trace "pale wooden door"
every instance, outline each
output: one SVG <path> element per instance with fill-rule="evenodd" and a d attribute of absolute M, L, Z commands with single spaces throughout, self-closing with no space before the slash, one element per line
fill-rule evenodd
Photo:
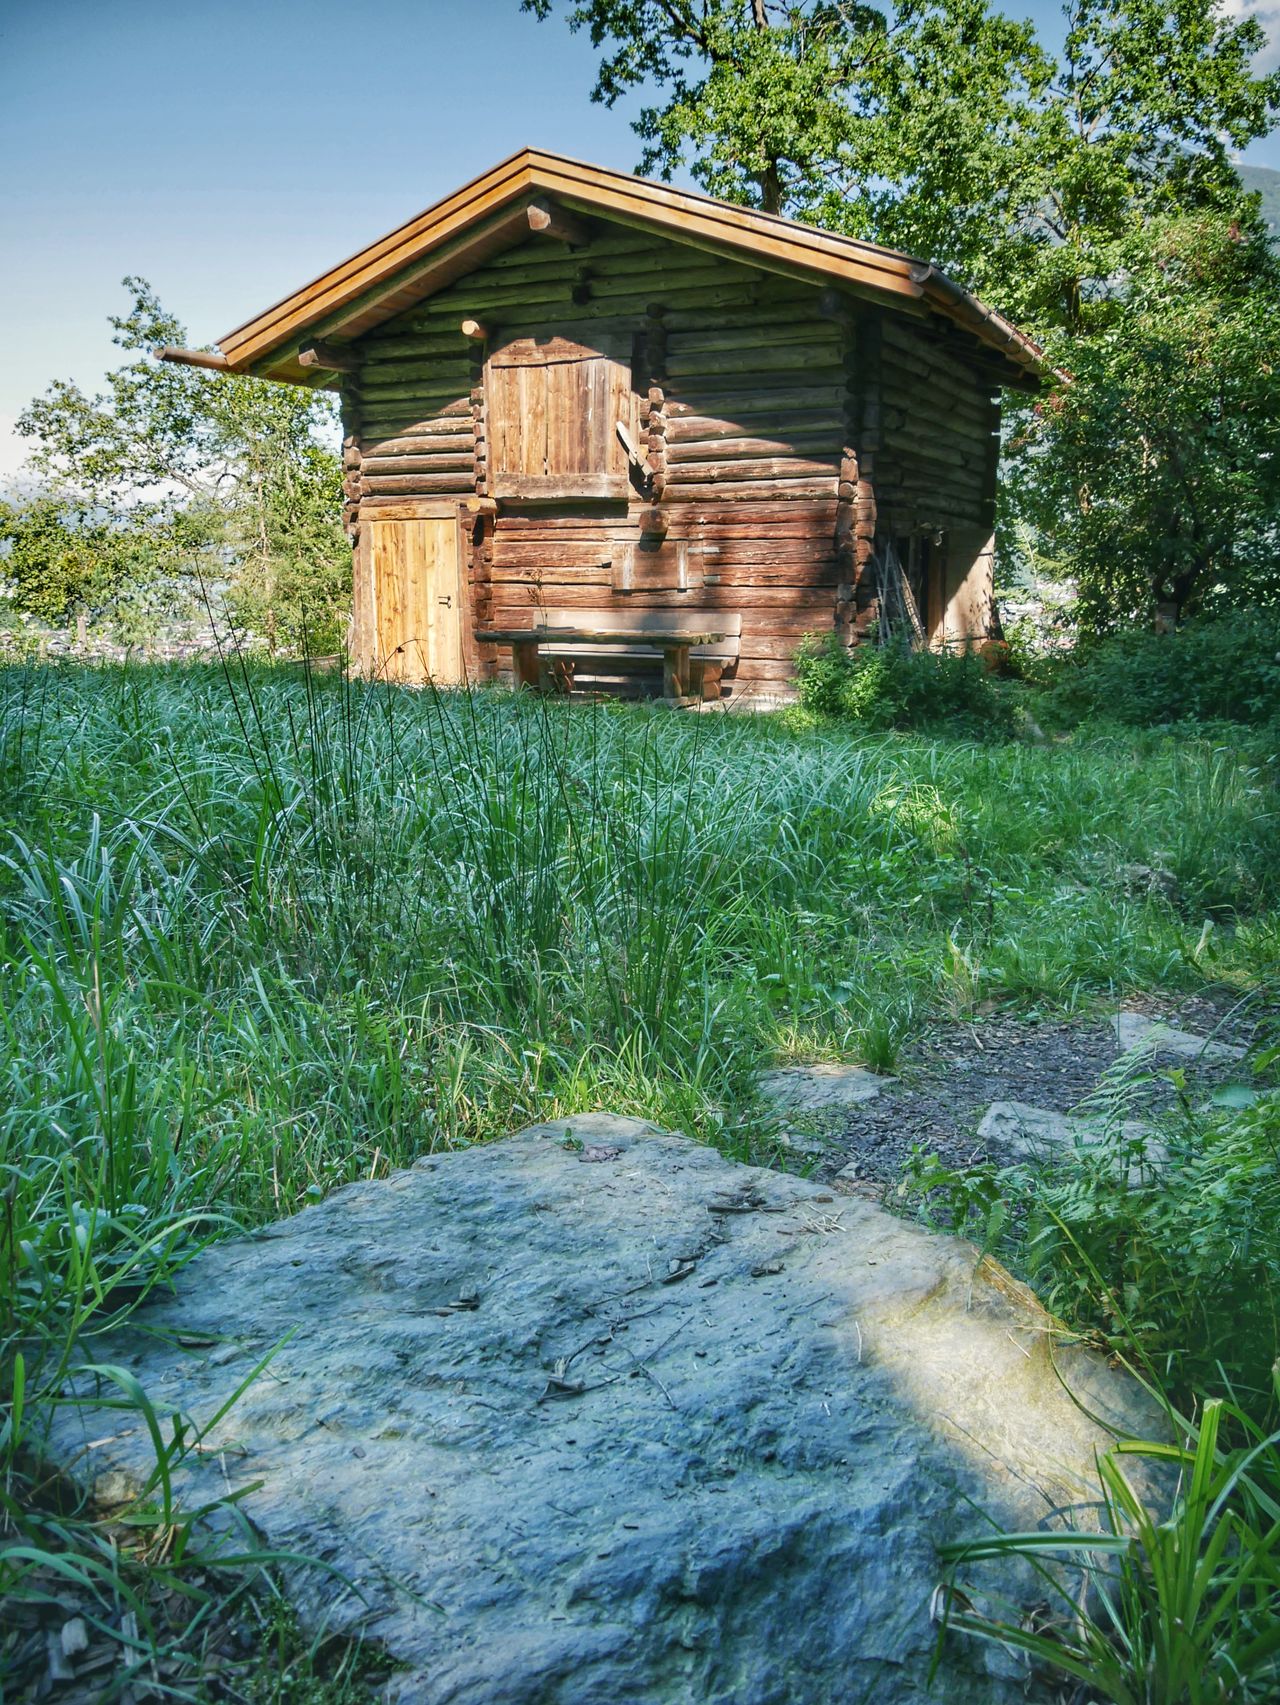
<path fill-rule="evenodd" d="M 464 584 L 461 569 L 460 534 L 457 505 L 421 505 L 366 519 L 375 617 L 375 671 L 385 679 L 418 685 L 429 680 L 440 686 L 460 685 L 464 677 L 463 623 L 464 617 Z"/>

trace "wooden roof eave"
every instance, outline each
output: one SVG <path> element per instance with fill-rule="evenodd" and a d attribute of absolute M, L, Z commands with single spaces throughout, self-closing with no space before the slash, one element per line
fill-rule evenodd
<path fill-rule="evenodd" d="M 947 275 L 929 263 L 913 263 L 912 274 L 933 309 L 978 340 L 1015 369 L 1013 376 L 1000 379 L 1007 386 L 1038 392 L 1047 381 L 1066 377 L 1050 368 L 1040 347 L 997 312 L 987 307 Z"/>
<path fill-rule="evenodd" d="M 891 250 L 692 193 L 533 150 L 523 150 L 222 338 L 224 369 L 308 386 L 338 384 L 337 374 L 298 364 L 299 348 L 320 339 L 336 347 L 442 289 L 498 252 L 530 237 L 528 208 L 540 196 L 576 212 L 639 228 L 731 260 L 844 291 L 900 312 L 939 315 L 974 338 L 995 382 L 1037 389 L 1049 375 L 1038 347 L 934 267 Z"/>
<path fill-rule="evenodd" d="M 291 330 L 307 328 L 411 265 L 428 245 L 432 250 L 464 233 L 470 224 L 516 202 L 542 194 L 573 198 L 582 211 L 642 224 L 648 229 L 689 242 L 720 240 L 740 256 L 744 249 L 778 260 L 813 263 L 824 276 L 842 273 L 848 282 L 915 299 L 921 293 L 909 276 L 910 257 L 765 214 L 535 150 L 524 150 L 218 340 L 234 366 L 244 368 L 285 340 Z"/>

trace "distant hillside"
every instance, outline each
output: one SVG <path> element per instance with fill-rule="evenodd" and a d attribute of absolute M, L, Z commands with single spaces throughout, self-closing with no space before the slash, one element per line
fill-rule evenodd
<path fill-rule="evenodd" d="M 1251 166 L 1241 166 L 1238 171 L 1247 190 L 1259 192 L 1262 198 L 1262 216 L 1269 226 L 1274 240 L 1280 241 L 1280 171 L 1267 168 Z"/>

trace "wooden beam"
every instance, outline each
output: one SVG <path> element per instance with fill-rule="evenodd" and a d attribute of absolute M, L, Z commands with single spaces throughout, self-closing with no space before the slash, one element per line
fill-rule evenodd
<path fill-rule="evenodd" d="M 625 422 L 620 420 L 615 423 L 616 435 L 626 454 L 630 464 L 642 472 L 647 472 L 647 459 L 641 452 Z"/>
<path fill-rule="evenodd" d="M 174 346 L 156 347 L 152 352 L 156 359 L 168 362 L 223 372 L 231 371 L 227 356 L 217 352 L 194 351 Z"/>
<path fill-rule="evenodd" d="M 528 226 L 531 233 L 561 241 L 575 247 L 586 246 L 590 239 L 589 231 L 582 221 L 550 200 L 539 200 L 530 203 L 527 209 Z"/>
<path fill-rule="evenodd" d="M 305 369 L 313 370 L 320 369 L 333 372 L 352 373 L 359 370 L 359 361 L 352 350 L 320 339 L 303 345 L 299 350 L 297 358 L 299 365 Z"/>
<path fill-rule="evenodd" d="M 463 336 L 469 340 L 484 342 L 489 334 L 486 326 L 482 322 L 469 318 L 461 322 L 460 329 Z"/>

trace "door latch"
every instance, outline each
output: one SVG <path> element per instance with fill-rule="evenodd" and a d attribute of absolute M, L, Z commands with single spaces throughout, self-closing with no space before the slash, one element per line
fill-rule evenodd
<path fill-rule="evenodd" d="M 447 607 L 452 607 L 452 599 L 451 595 L 443 595 L 438 597 L 438 603 Z"/>

